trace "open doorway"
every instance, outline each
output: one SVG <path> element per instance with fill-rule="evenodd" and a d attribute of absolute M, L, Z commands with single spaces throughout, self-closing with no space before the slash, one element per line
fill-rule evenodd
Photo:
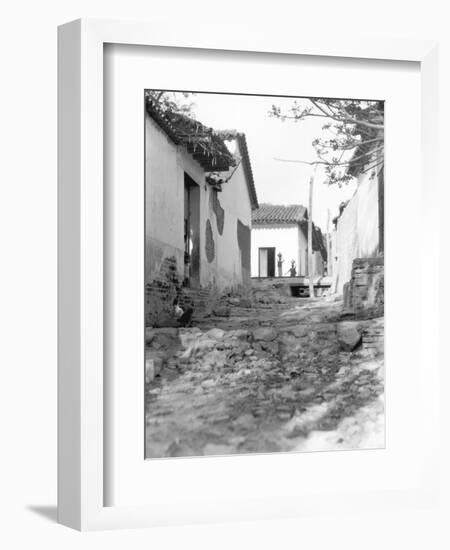
<path fill-rule="evenodd" d="M 186 172 L 184 175 L 184 268 L 184 284 L 194 288 L 199 287 L 200 283 L 200 188 L 196 183 Z"/>
<path fill-rule="evenodd" d="M 259 248 L 259 277 L 275 277 L 275 247 L 265 247 L 263 248 Z"/>

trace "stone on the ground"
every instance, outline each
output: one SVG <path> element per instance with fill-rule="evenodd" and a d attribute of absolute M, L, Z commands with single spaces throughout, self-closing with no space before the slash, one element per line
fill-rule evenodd
<path fill-rule="evenodd" d="M 361 368 L 364 370 L 373 371 L 379 369 L 382 365 L 382 363 L 378 361 L 368 361 L 363 363 L 362 362 Z"/>
<path fill-rule="evenodd" d="M 337 329 L 337 337 L 340 348 L 344 351 L 352 351 L 361 343 L 362 339 L 361 333 L 358 329 L 358 323 L 349 321 L 338 324 Z"/>
<path fill-rule="evenodd" d="M 383 321 L 341 319 L 341 304 L 289 300 L 293 307 L 276 306 L 275 296 L 267 296 L 267 306 L 252 300 L 252 309 L 244 310 L 242 296 L 238 306 L 232 307 L 228 318 L 206 319 L 206 313 L 197 319 L 200 328 L 154 329 L 146 330 L 146 381 L 151 382 L 146 389 L 147 457 L 171 456 L 222 455 L 252 452 L 286 451 L 299 448 L 317 448 L 310 440 L 327 434 L 334 439 L 324 448 L 335 448 L 337 439 L 355 442 L 361 435 L 351 436 L 351 427 L 345 431 L 339 423 L 360 414 L 373 415 L 365 428 L 365 436 L 377 430 L 370 426 L 383 417 L 383 403 L 374 413 L 371 408 L 383 391 L 382 366 Z M 216 308 L 230 308 L 227 299 L 213 303 Z M 363 334 L 363 345 L 354 349 Z M 155 378 L 164 365 L 160 378 Z"/>
<path fill-rule="evenodd" d="M 244 414 L 243 414 L 237 418 L 234 422 L 234 426 L 240 429 L 251 429 L 255 424 L 255 418 L 252 414 L 248 413 Z"/>
<path fill-rule="evenodd" d="M 216 342 L 214 339 L 210 338 L 206 335 L 204 335 L 204 336 L 197 341 L 196 341 L 194 346 L 194 350 L 197 355 L 200 355 L 215 348 L 216 344 Z"/>
<path fill-rule="evenodd" d="M 221 340 L 223 337 L 225 333 L 225 331 L 219 328 L 211 328 L 206 334 L 208 337 L 217 340 Z"/>
<path fill-rule="evenodd" d="M 229 337 L 235 338 L 239 340 L 247 340 L 249 332 L 245 329 L 238 329 L 236 330 L 230 331 L 228 334 Z"/>
<path fill-rule="evenodd" d="M 260 327 L 262 328 L 258 328 L 253 331 L 253 337 L 254 341 L 258 342 L 259 341 L 264 341 L 268 342 L 273 341 L 277 337 L 277 333 L 276 330 L 271 327 Z"/>
<path fill-rule="evenodd" d="M 213 309 L 212 312 L 216 317 L 229 317 L 230 315 L 230 308 L 226 306 L 218 306 Z"/>
<path fill-rule="evenodd" d="M 278 342 L 274 341 L 263 341 L 261 344 L 261 348 L 265 351 L 269 352 L 273 354 L 277 354 L 279 350 L 279 347 Z"/>
<path fill-rule="evenodd" d="M 300 338 L 306 335 L 310 332 L 310 327 L 305 325 L 296 325 L 289 327 L 285 331 L 288 332 L 295 336 L 295 337 Z"/>

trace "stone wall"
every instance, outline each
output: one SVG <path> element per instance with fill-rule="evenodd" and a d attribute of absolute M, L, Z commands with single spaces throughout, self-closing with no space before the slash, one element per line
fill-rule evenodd
<path fill-rule="evenodd" d="M 171 257 L 166 257 L 162 263 L 158 273 L 153 279 L 146 284 L 145 293 L 146 305 L 145 309 L 146 315 L 146 326 L 165 327 L 176 326 L 176 321 L 173 314 L 173 299 L 179 295 L 181 289 L 181 285 L 177 268 L 177 259 L 173 256 Z"/>
<path fill-rule="evenodd" d="M 179 323 L 175 317 L 173 302 L 176 297 L 183 311 L 189 308 L 193 308 L 193 322 L 197 323 L 213 316 L 226 317 L 230 316 L 230 306 L 251 307 L 250 293 L 247 286 L 220 290 L 212 284 L 207 287 L 191 288 L 183 286 L 181 279 L 178 275 L 177 262 L 176 257 L 169 257 L 164 260 L 156 277 L 146 284 L 145 290 L 146 308 L 146 327 L 161 328 L 179 327 Z"/>
<path fill-rule="evenodd" d="M 370 318 L 383 316 L 384 312 L 384 256 L 373 258 L 358 258 L 353 261 L 351 277 L 350 281 L 344 285 L 344 312 L 355 315 L 358 318 Z"/>

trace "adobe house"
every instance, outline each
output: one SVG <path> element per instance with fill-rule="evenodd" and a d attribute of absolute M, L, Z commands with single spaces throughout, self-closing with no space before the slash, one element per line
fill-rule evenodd
<path fill-rule="evenodd" d="M 196 289 L 212 286 L 218 290 L 250 284 L 250 270 L 251 212 L 258 204 L 245 135 L 234 131 L 219 132 L 186 115 L 162 110 L 152 98 L 147 98 L 145 120 L 145 277 L 148 293 L 159 288 L 164 292 L 171 285 Z"/>
<path fill-rule="evenodd" d="M 271 277 L 290 276 L 289 268 L 293 259 L 295 263 L 297 277 L 308 277 L 308 248 L 307 244 L 308 226 L 308 211 L 303 205 L 291 205 L 287 206 L 268 204 L 261 204 L 259 208 L 253 211 L 252 216 L 252 277 Z M 324 265 L 327 259 L 326 247 L 320 229 L 313 224 L 312 244 L 313 252 L 313 277 L 324 276 Z M 280 259 L 279 254 L 281 254 L 282 265 L 280 270 L 279 263 Z"/>

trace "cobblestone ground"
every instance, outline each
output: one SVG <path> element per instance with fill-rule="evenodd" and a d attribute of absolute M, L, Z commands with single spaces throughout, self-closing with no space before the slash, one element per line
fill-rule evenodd
<path fill-rule="evenodd" d="M 178 329 L 152 329 L 147 331 L 146 436 L 146 457 L 190 456 L 263 452 L 377 448 L 384 446 L 384 407 L 383 318 L 350 323 L 341 319 L 342 303 L 323 300 L 287 299 L 284 304 L 257 304 L 250 308 L 235 307 L 229 317 L 215 317 L 199 320 L 194 328 Z M 339 336 L 339 328 L 344 323 L 357 329 L 363 340 L 353 351 L 347 351 Z"/>

